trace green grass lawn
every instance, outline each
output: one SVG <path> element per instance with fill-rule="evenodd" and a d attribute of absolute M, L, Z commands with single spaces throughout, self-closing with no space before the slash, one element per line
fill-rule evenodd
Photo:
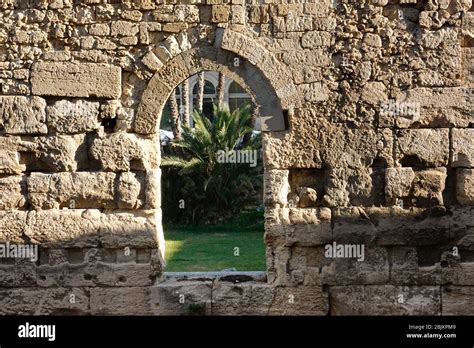
<path fill-rule="evenodd" d="M 166 260 L 167 264 L 165 271 L 174 272 L 220 271 L 225 269 L 234 268 L 239 271 L 262 271 L 266 270 L 265 259 L 265 250 L 263 238 L 264 230 L 263 221 L 263 212 L 251 211 L 244 211 L 239 216 L 224 224 L 215 226 L 195 225 L 165 226 L 164 230 L 166 243 Z M 240 256 L 234 256 L 235 247 L 239 248 Z"/>

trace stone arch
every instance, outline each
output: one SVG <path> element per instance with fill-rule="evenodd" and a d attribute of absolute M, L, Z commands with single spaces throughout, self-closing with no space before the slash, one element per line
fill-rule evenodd
<path fill-rule="evenodd" d="M 295 96 L 296 89 L 291 80 L 291 76 L 269 51 L 251 39 L 241 34 L 227 30 L 218 32 L 214 46 L 204 43 L 184 51 L 171 58 L 164 66 L 159 69 L 149 82 L 142 96 L 135 120 L 135 132 L 143 134 L 151 134 L 156 132 L 159 124 L 158 120 L 165 104 L 175 87 L 191 76 L 203 71 L 219 71 L 228 76 L 245 88 L 258 108 L 262 123 L 262 131 L 282 131 L 286 129 L 284 111 L 290 108 L 295 101 L 290 98 Z M 238 44 L 231 40 L 237 40 Z"/>

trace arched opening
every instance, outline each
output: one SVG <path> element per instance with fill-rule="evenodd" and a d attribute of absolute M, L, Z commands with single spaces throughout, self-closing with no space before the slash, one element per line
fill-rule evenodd
<path fill-rule="evenodd" d="M 235 87 L 231 92 L 242 93 L 242 89 L 247 93 L 255 108 L 263 132 L 270 131 L 282 131 L 286 129 L 286 122 L 282 107 L 282 101 L 287 109 L 294 101 L 291 97 L 294 86 L 286 78 L 284 84 L 282 80 L 283 70 L 276 80 L 274 74 L 270 74 L 273 80 L 271 81 L 256 67 L 260 64 L 252 63 L 228 51 L 204 44 L 200 46 L 181 53 L 170 60 L 155 75 L 150 81 L 142 96 L 141 102 L 135 120 L 135 132 L 143 134 L 156 134 L 162 112 L 175 88 L 194 75 L 212 71 L 223 74 L 228 78 L 229 83 L 226 87 L 225 94 L 228 102 L 228 97 L 240 97 L 229 92 L 230 83 L 235 81 L 241 88 Z M 160 186 L 159 175 L 156 175 L 157 181 L 155 185 L 158 191 Z M 190 97 L 193 98 L 194 84 L 189 91 Z M 263 243 L 263 225 L 260 240 Z M 166 199 L 163 194 L 162 200 Z M 161 207 L 159 213 L 161 218 Z M 232 248 L 231 253 L 236 249 Z M 267 267 L 263 266 L 262 271 Z"/>
<path fill-rule="evenodd" d="M 171 131 L 168 141 L 162 141 L 162 197 L 163 223 L 166 248 L 166 272 L 205 272 L 218 271 L 244 272 L 265 270 L 263 187 L 262 139 L 260 131 L 256 130 L 257 121 L 256 107 L 246 90 L 231 78 L 216 71 L 206 71 L 189 77 L 178 86 L 167 101 L 162 117 L 168 117 Z M 159 129 L 162 134 L 169 131 Z"/>

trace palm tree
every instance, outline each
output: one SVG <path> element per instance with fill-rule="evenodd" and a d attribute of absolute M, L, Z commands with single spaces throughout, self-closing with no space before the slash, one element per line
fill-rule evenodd
<path fill-rule="evenodd" d="M 170 116 L 171 126 L 173 133 L 175 139 L 179 139 L 181 136 L 181 122 L 180 117 L 179 110 L 176 98 L 176 90 L 173 90 L 172 94 L 169 99 L 170 107 Z"/>
<path fill-rule="evenodd" d="M 225 83 L 225 75 L 221 72 L 219 72 L 218 84 L 217 89 L 217 105 L 222 106 L 224 105 L 224 101 Z"/>
<path fill-rule="evenodd" d="M 202 113 L 203 109 L 204 90 L 205 78 L 205 74 L 206 73 L 202 72 L 198 74 L 198 79 L 197 84 L 198 88 L 197 93 L 197 106 L 196 108 L 199 113 Z"/>
<path fill-rule="evenodd" d="M 187 79 L 183 82 L 182 89 L 183 110 L 183 125 L 185 126 L 189 126 L 190 117 L 189 98 L 189 79 Z"/>
<path fill-rule="evenodd" d="M 219 163 L 218 159 L 220 151 L 230 151 L 235 149 L 244 150 L 254 150 L 258 151 L 261 147 L 261 139 L 257 137 L 252 137 L 245 142 L 243 140 L 247 134 L 252 133 L 252 118 L 250 104 L 231 113 L 228 108 L 215 105 L 213 114 L 211 119 L 195 111 L 193 114 L 194 128 L 183 125 L 182 138 L 173 140 L 172 145 L 180 151 L 180 156 L 166 156 L 162 158 L 162 166 L 178 168 L 181 176 L 192 176 L 194 184 L 198 183 L 194 193 L 198 197 L 193 204 L 193 209 L 198 210 L 198 216 L 202 216 L 211 210 L 219 218 L 232 215 L 239 211 L 246 204 L 254 200 L 258 188 L 261 184 L 258 167 L 253 168 L 244 163 Z"/>

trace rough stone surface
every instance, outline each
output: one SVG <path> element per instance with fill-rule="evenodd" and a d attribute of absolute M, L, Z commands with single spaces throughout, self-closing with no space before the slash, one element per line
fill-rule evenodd
<path fill-rule="evenodd" d="M 115 201 L 115 181 L 116 175 L 113 173 L 96 173 L 79 172 L 75 173 L 68 173 L 48 174 L 32 173 L 28 179 L 28 193 L 30 202 L 33 208 L 38 209 L 57 209 L 67 207 L 72 209 L 89 208 L 113 208 L 116 206 Z"/>
<path fill-rule="evenodd" d="M 42 62 L 38 62 L 33 65 L 31 75 L 31 79 L 32 91 L 34 95 L 47 96 L 72 97 L 90 97 L 109 98 L 111 99 L 120 97 L 121 91 L 121 79 L 120 68 L 111 65 L 88 63 L 68 63 L 64 62 L 60 63 Z"/>
<path fill-rule="evenodd" d="M 452 134 L 453 149 L 452 156 L 452 167 L 474 167 L 474 157 L 473 153 L 474 143 L 474 129 L 470 128 L 468 129 L 453 129 Z"/>
<path fill-rule="evenodd" d="M 39 97 L 7 96 L 0 96 L 0 135 L 2 130 L 9 134 L 46 134 L 47 132 L 45 107 L 46 109 L 46 101 Z"/>
<path fill-rule="evenodd" d="M 157 166 L 157 154 L 154 146 L 149 139 L 144 138 L 124 132 L 119 132 L 103 138 L 97 138 L 91 146 L 90 151 L 91 157 L 99 161 L 103 170 L 117 172 L 133 170 L 142 170 L 151 169 Z"/>
<path fill-rule="evenodd" d="M 447 287 L 443 287 L 442 292 L 443 303 L 442 306 L 442 315 L 472 315 L 472 311 L 471 309 L 474 304 L 474 287 L 463 287 L 449 286 Z"/>
<path fill-rule="evenodd" d="M 90 291 L 90 308 L 91 314 L 98 315 L 151 315 L 152 313 L 149 304 L 149 289 L 145 287 L 124 287 L 122 288 L 92 288 Z"/>
<path fill-rule="evenodd" d="M 77 288 L 56 288 L 46 289 L 24 288 L 17 288 L 19 289 L 1 290 L 0 303 L 3 309 L 2 313 L 8 315 L 85 315 L 90 314 L 89 303 L 89 296 L 85 289 Z M 75 300 L 72 304 L 71 295 L 73 295 Z"/>
<path fill-rule="evenodd" d="M 421 166 L 438 167 L 448 165 L 449 148 L 445 145 L 449 143 L 449 129 L 415 129 L 413 130 L 405 130 L 401 131 L 397 141 L 396 157 L 399 163 L 403 166 Z"/>
<path fill-rule="evenodd" d="M 23 211 L 0 211 L 0 242 L 6 242 L 17 243 L 22 244 L 24 240 L 22 236 L 26 225 L 27 212 Z"/>
<path fill-rule="evenodd" d="M 259 315 L 472 314 L 472 289 L 474 285 L 473 126 L 473 15 L 472 0 L 434 1 L 246 1 L 117 1 L 87 0 L 84 5 L 71 1 L 9 1 L 1 1 L 0 56 L 0 242 L 40 244 L 39 262 L 0 260 L 0 314 L 102 314 Z M 260 118 L 263 133 L 265 232 L 267 282 L 243 278 L 168 279 L 163 274 L 165 245 L 162 224 L 159 126 L 168 98 L 183 81 L 203 71 L 217 71 L 239 84 L 250 94 Z M 326 256 L 326 247 L 334 243 L 364 245 L 364 261 Z M 71 292 L 76 292 L 76 304 L 67 302 Z M 175 301 L 179 292 L 185 295 L 184 304 Z"/>
<path fill-rule="evenodd" d="M 0 176 L 0 210 L 20 209 L 24 207 L 26 203 L 26 197 L 24 196 L 25 190 L 25 182 L 24 177 L 20 176 L 10 176 L 4 177 Z"/>
<path fill-rule="evenodd" d="M 50 210 L 41 211 L 32 211 L 28 213 L 27 223 L 24 233 L 32 242 L 41 244 L 46 247 L 77 247 L 75 248 L 98 246 L 98 234 L 100 218 L 100 214 L 98 210 Z"/>
<path fill-rule="evenodd" d="M 63 100 L 55 103 L 51 106 L 47 108 L 47 122 L 50 128 L 60 133 L 83 133 L 95 130 L 99 127 L 98 119 L 99 115 L 99 102 L 89 102 L 85 100 L 78 100 L 74 102 Z"/>
<path fill-rule="evenodd" d="M 151 300 L 152 312 L 161 315 L 211 315 L 211 309 L 212 282 L 199 282 L 187 281 L 171 282 L 169 281 L 152 288 L 150 296 Z"/>
<path fill-rule="evenodd" d="M 161 222 L 158 218 L 158 213 L 154 211 L 116 211 L 102 215 L 99 233 L 100 233 L 100 240 L 103 246 L 112 248 L 135 247 L 156 247 L 159 239 L 159 232 L 156 225 Z"/>
<path fill-rule="evenodd" d="M 474 169 L 458 169 L 456 179 L 457 177 L 456 196 L 457 200 L 460 204 L 467 205 L 474 205 Z"/>
<path fill-rule="evenodd" d="M 78 169 L 80 162 L 88 162 L 87 151 L 85 148 L 85 135 L 81 134 L 77 134 L 75 135 L 60 135 L 41 137 L 36 138 L 31 152 L 34 159 L 30 164 L 33 169 L 57 172 L 72 172 Z"/>
<path fill-rule="evenodd" d="M 373 286 L 331 287 L 330 290 L 331 315 L 366 315 L 370 314 L 379 315 L 440 315 L 440 308 L 441 296 L 439 287 L 398 287 L 387 285 L 382 286 Z"/>

